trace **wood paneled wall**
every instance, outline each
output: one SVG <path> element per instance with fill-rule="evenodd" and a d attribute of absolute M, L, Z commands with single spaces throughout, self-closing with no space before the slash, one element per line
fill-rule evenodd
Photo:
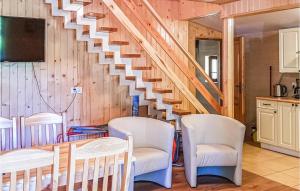
<path fill-rule="evenodd" d="M 231 17 L 247 15 L 256 14 L 266 12 L 281 10 L 294 8 L 299 7 L 300 7 L 300 0 L 240 0 L 235 2 L 229 3 L 222 5 L 223 10 L 222 13 L 222 17 Z"/>
<path fill-rule="evenodd" d="M 79 86 L 83 87 L 83 94 L 77 96 L 74 103 L 67 113 L 69 125 L 76 124 L 99 124 L 106 123 L 109 119 L 120 116 L 129 115 L 131 108 L 131 99 L 128 95 L 128 91 L 127 87 L 121 87 L 118 83 L 118 78 L 109 76 L 108 69 L 108 65 L 99 65 L 97 62 L 97 54 L 87 54 L 85 43 L 76 41 L 75 36 L 75 32 L 71 30 L 65 30 L 63 27 L 62 18 L 54 17 L 50 16 L 50 6 L 45 4 L 43 0 L 0 0 L 0 15 L 26 17 L 45 18 L 47 23 L 46 48 L 46 62 L 38 63 L 1 63 L 0 70 L 0 84 L 1 88 L 0 99 L 1 103 L 0 111 L 0 115 L 5 117 L 20 116 L 29 116 L 35 113 L 42 112 L 52 112 L 51 109 L 44 104 L 39 95 L 36 83 L 33 76 L 33 64 L 35 68 L 42 95 L 48 103 L 58 111 L 63 110 L 71 101 L 73 97 L 70 93 L 71 86 Z"/>
<path fill-rule="evenodd" d="M 0 82 L 1 88 L 0 99 L 1 103 L 0 113 L 2 117 L 23 116 L 29 116 L 35 113 L 42 112 L 53 112 L 41 99 L 33 74 L 33 64 L 35 69 L 42 96 L 57 111 L 63 111 L 72 100 L 73 96 L 70 92 L 71 87 L 75 86 L 79 86 L 83 87 L 83 94 L 76 97 L 74 102 L 68 111 L 67 116 L 69 125 L 76 125 L 103 124 L 116 117 L 130 115 L 131 111 L 131 99 L 128 94 L 128 88 L 119 85 L 118 77 L 113 77 L 109 75 L 109 70 L 108 65 L 100 65 L 96 54 L 90 54 L 86 52 L 86 43 L 76 41 L 75 36 L 75 31 L 63 29 L 63 19 L 58 17 L 52 17 L 50 11 L 50 6 L 45 4 L 43 0 L 0 0 L 0 15 L 26 17 L 45 18 L 47 23 L 46 48 L 46 62 L 38 63 L 1 63 L 0 72 Z M 112 35 L 112 40 L 127 40 L 131 45 L 122 47 L 123 53 L 142 53 L 143 57 L 140 59 L 135 59 L 133 64 L 145 64 L 150 65 L 153 63 L 141 48 L 137 44 L 122 26 L 107 9 L 100 4 L 99 0 L 94 0 L 97 2 L 86 9 L 93 10 L 97 9 L 100 12 L 108 14 L 106 19 L 99 20 L 99 24 L 103 26 L 114 26 L 119 28 L 119 32 Z M 185 47 L 188 47 L 188 22 L 169 19 L 165 16 L 165 21 Z M 158 68 L 154 67 L 154 70 L 145 74 L 145 76 L 152 77 L 163 77 L 163 83 L 156 86 L 173 88 L 174 92 L 173 97 L 183 100 L 183 109 L 187 109 L 191 107 L 189 103 L 167 78 Z M 157 44 L 145 31 L 147 37 L 157 49 L 165 60 L 170 60 Z M 158 29 L 164 36 L 167 41 L 171 38 L 161 29 Z M 152 2 L 155 7 L 159 7 L 159 2 L 153 0 Z M 183 76 L 178 68 L 172 66 L 173 70 L 178 71 L 179 75 Z M 171 44 L 172 48 L 180 54 L 180 51 Z M 188 79 L 182 77 L 186 84 L 188 84 Z M 183 58 L 185 63 L 188 64 L 187 60 Z"/>

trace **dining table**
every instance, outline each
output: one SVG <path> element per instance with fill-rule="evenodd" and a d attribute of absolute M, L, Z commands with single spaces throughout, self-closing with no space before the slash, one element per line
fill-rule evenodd
<path fill-rule="evenodd" d="M 58 183 L 59 187 L 63 187 L 67 185 L 67 178 L 69 155 L 70 148 L 70 144 L 76 144 L 77 148 L 92 141 L 97 139 L 87 139 L 85 140 L 79 140 L 71 142 L 67 142 L 55 144 L 51 144 L 38 146 L 33 146 L 32 149 L 39 149 L 44 150 L 53 151 L 54 146 L 58 146 L 60 154 L 59 157 L 59 179 Z M 42 168 L 42 174 L 43 176 L 42 181 L 43 187 L 47 187 L 51 182 L 52 167 L 48 167 Z M 83 167 L 83 161 L 76 161 L 76 166 L 75 183 L 79 183 L 82 181 Z M 130 174 L 129 191 L 133 191 L 134 173 L 134 169 L 135 157 L 132 157 L 132 165 Z M 17 175 L 17 190 L 22 190 L 23 176 L 23 172 L 18 172 Z M 3 191 L 5 190 L 5 184 L 9 191 L 10 174 L 3 174 Z M 89 169 L 89 180 L 91 180 L 93 176 L 93 160 L 90 160 Z M 35 184 L 36 171 L 31 171 L 30 173 L 31 179 L 31 184 Z M 119 161 L 120 171 L 124 165 L 124 161 L 122 156 L 119 156 Z M 103 178 L 103 169 L 100 164 L 99 178 Z M 10 151 L 2 151 L 0 154 L 0 158 L 1 160 L 1 155 Z M 113 158 L 111 161 L 113 165 Z M 100 163 L 101 165 L 101 158 Z"/>

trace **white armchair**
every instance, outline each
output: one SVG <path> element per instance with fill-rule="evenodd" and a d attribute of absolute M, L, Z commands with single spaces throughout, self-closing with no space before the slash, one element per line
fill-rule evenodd
<path fill-rule="evenodd" d="M 159 184 L 167 188 L 171 188 L 172 178 L 172 150 L 174 135 L 174 128 L 171 124 L 158 120 L 150 118 L 138 117 L 124 117 L 111 120 L 108 124 L 109 132 L 110 136 L 113 136 L 125 139 L 130 134 L 133 138 L 133 155 L 136 159 L 134 166 L 134 181 L 151 181 Z"/>
<path fill-rule="evenodd" d="M 209 114 L 195 114 L 191 115 L 185 116 L 182 119 L 182 132 L 183 146 L 185 170 L 186 177 L 191 187 L 197 187 L 197 175 L 214 175 L 226 177 L 231 180 L 237 185 L 241 185 L 242 181 L 242 153 L 245 130 L 245 126 L 241 123 L 233 119 L 224 116 Z"/>

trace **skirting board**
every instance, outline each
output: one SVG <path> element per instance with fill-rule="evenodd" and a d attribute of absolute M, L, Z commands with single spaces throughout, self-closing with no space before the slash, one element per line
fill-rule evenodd
<path fill-rule="evenodd" d="M 271 150 L 277 152 L 293 156 L 300 158 L 300 152 L 291 150 L 289 149 L 287 149 L 275 146 L 263 143 L 261 143 L 261 147 L 265 149 Z"/>

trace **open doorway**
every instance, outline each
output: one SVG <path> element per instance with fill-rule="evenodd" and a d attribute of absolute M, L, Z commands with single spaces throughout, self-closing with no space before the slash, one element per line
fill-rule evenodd
<path fill-rule="evenodd" d="M 222 88 L 222 77 L 221 73 L 222 69 L 221 49 L 222 45 L 222 41 L 219 39 L 196 39 L 196 59 L 197 61 L 205 71 L 206 73 L 219 88 Z M 196 75 L 209 91 L 212 92 L 213 97 L 220 102 L 219 97 L 211 88 L 207 83 L 205 79 L 202 77 L 198 71 L 196 71 Z M 199 99 L 201 103 L 204 103 L 206 108 L 212 113 L 216 113 L 215 112 L 208 102 L 206 105 L 206 99 L 202 97 L 201 93 L 197 91 L 196 94 L 197 98 Z"/>

